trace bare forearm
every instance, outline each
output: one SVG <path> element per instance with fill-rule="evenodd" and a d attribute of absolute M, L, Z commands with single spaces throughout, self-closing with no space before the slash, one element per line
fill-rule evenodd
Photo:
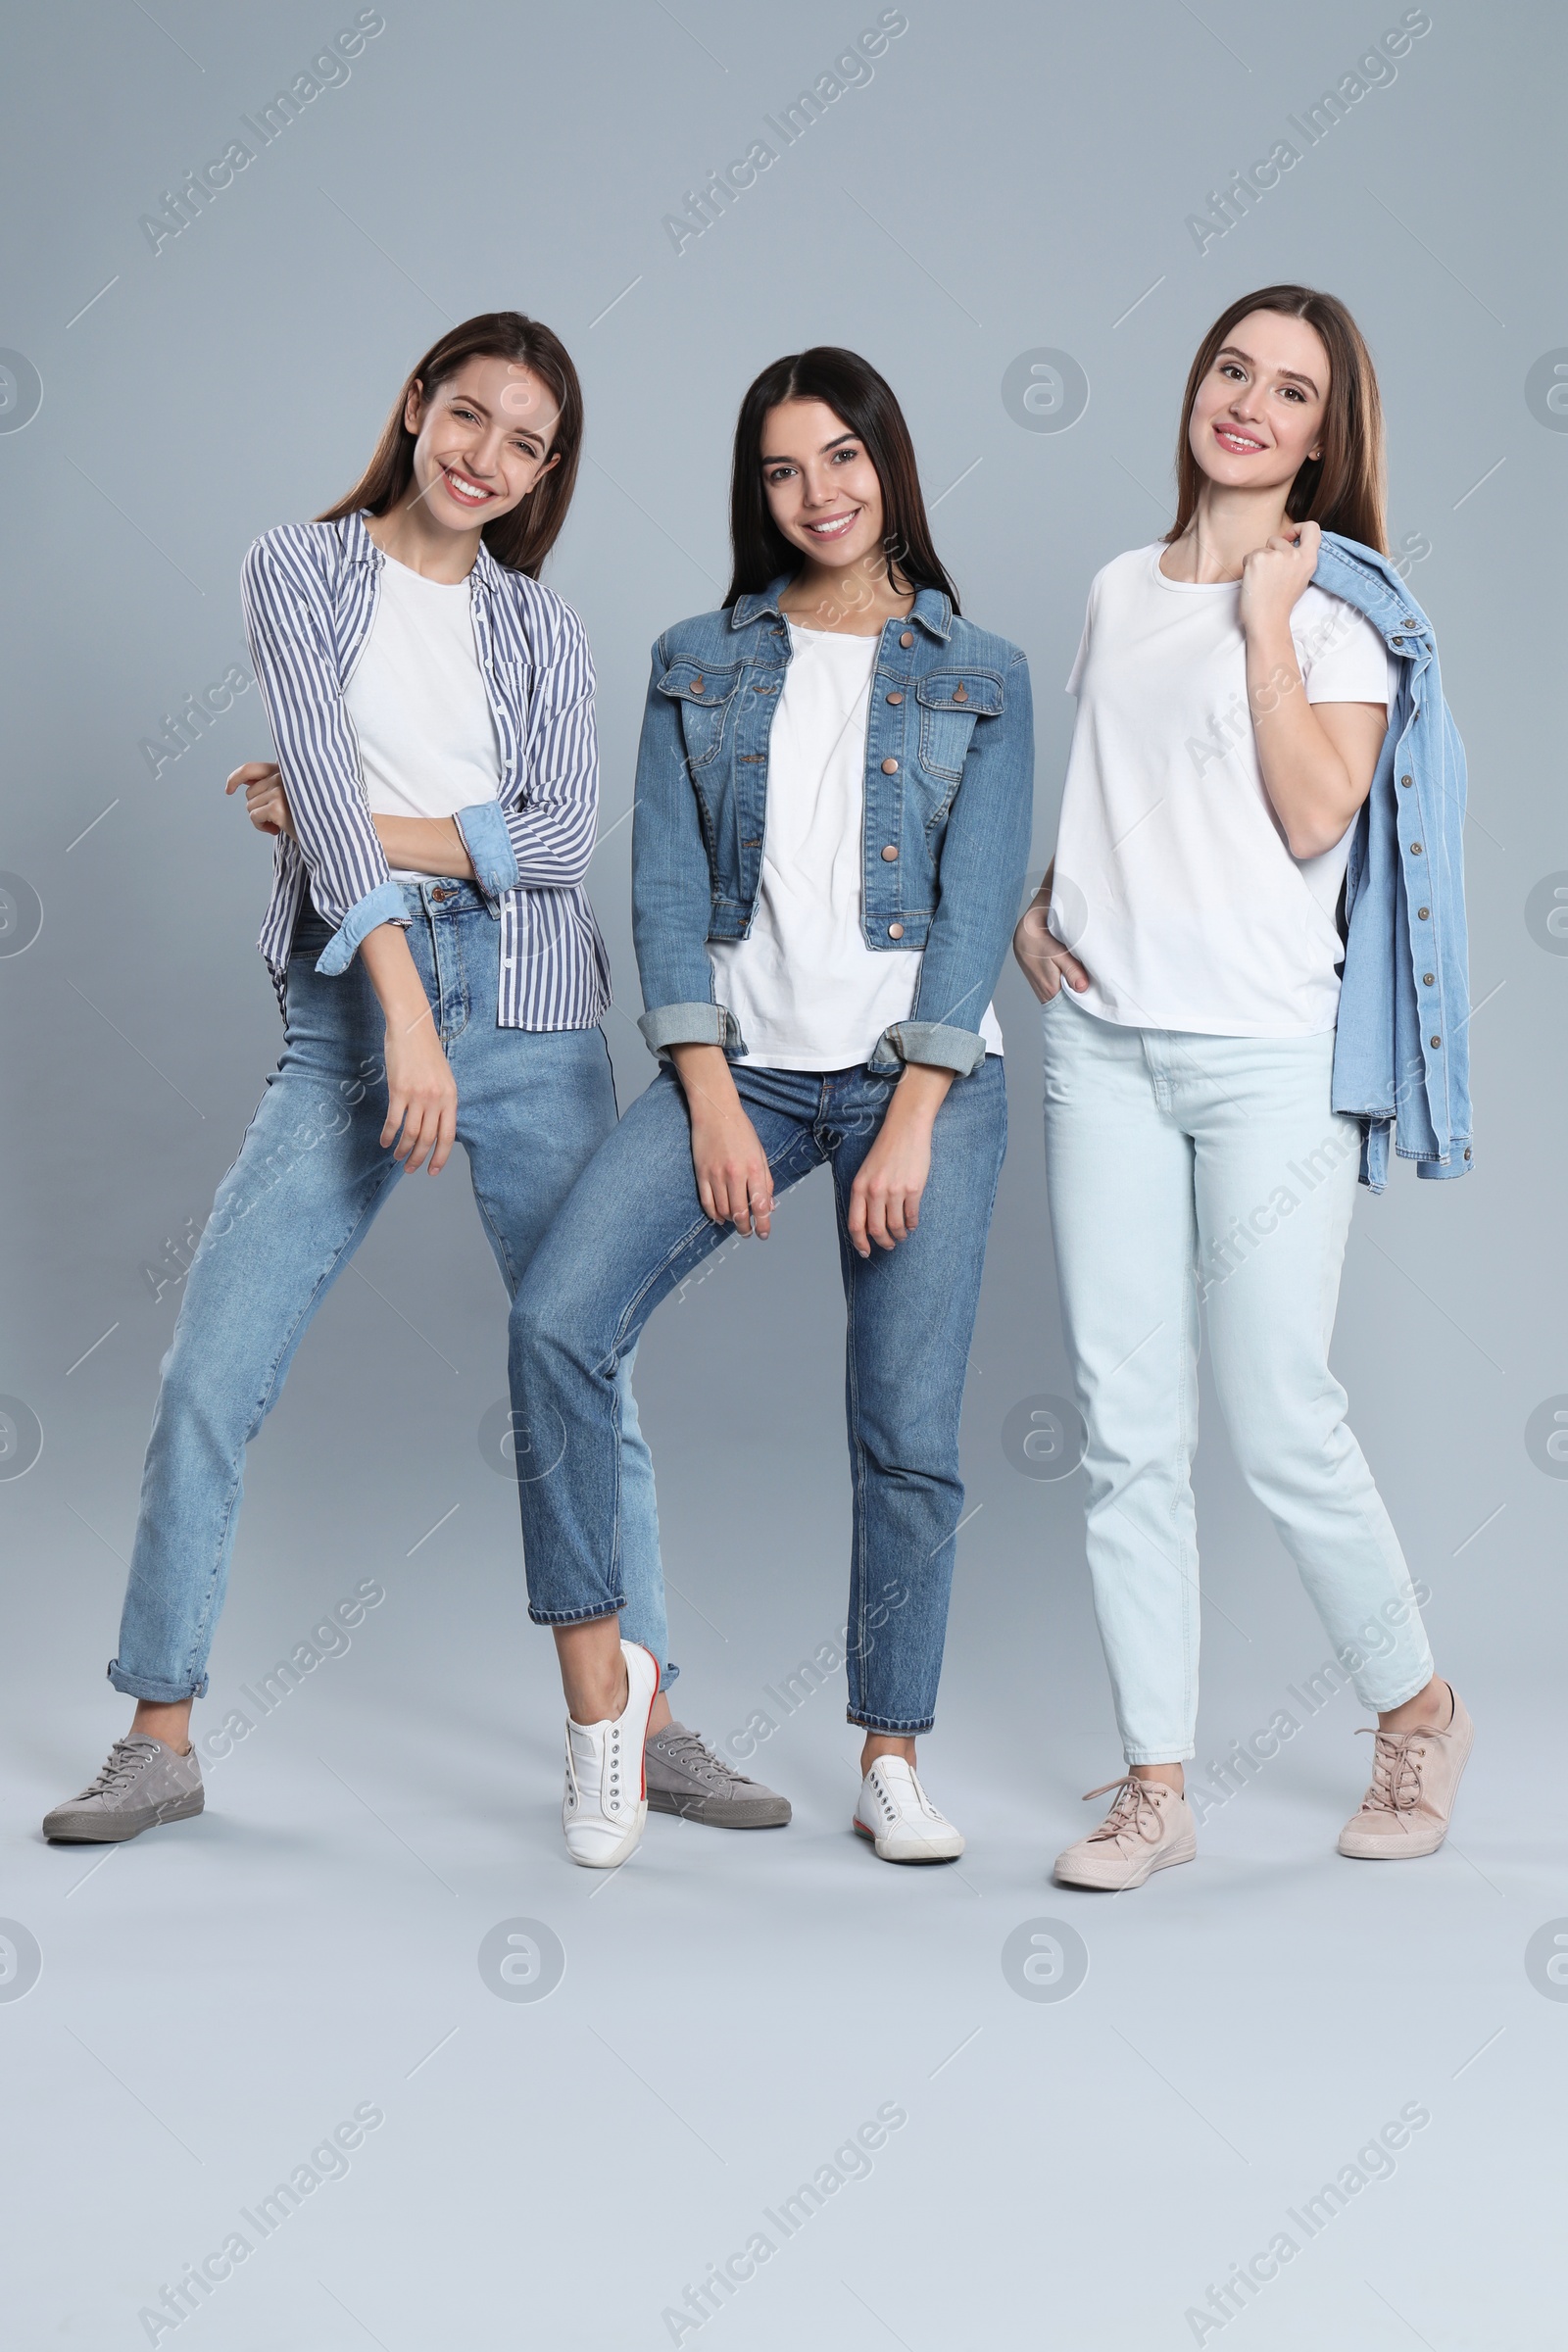
<path fill-rule="evenodd" d="M 738 1107 L 739 1099 L 726 1056 L 718 1046 L 708 1044 L 678 1044 L 668 1050 L 694 1118 L 706 1112 L 722 1113 Z"/>
<path fill-rule="evenodd" d="M 367 934 L 359 952 L 392 1034 L 404 1035 L 429 1017 L 431 1008 L 402 926 L 386 922 Z"/>
<path fill-rule="evenodd" d="M 1248 695 L 1263 782 L 1294 858 L 1307 858 L 1324 853 L 1341 839 L 1364 798 L 1308 702 L 1289 625 L 1249 632 L 1247 643 Z"/>
<path fill-rule="evenodd" d="M 921 1123 L 929 1131 L 956 1075 L 951 1067 L 908 1062 L 897 1083 L 887 1115 L 905 1121 Z"/>
<path fill-rule="evenodd" d="M 473 868 L 455 819 L 425 819 L 377 814 L 371 818 L 389 865 L 406 871 L 431 873 L 450 878 L 473 879 Z"/>

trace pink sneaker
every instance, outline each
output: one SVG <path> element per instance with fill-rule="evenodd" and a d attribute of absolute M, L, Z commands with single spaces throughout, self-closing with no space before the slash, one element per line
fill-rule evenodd
<path fill-rule="evenodd" d="M 1114 1788 L 1114 1801 L 1103 1823 L 1056 1858 L 1054 1877 L 1059 1884 L 1116 1891 L 1141 1886 L 1153 1871 L 1196 1858 L 1196 1822 L 1184 1796 L 1161 1783 L 1146 1781 L 1129 1773 L 1123 1780 L 1087 1792 L 1085 1801 Z"/>
<path fill-rule="evenodd" d="M 1387 1859 L 1412 1858 L 1436 1852 L 1446 1838 L 1457 1787 L 1473 1744 L 1473 1724 L 1451 1685 L 1452 1715 L 1446 1729 L 1419 1727 L 1398 1733 L 1376 1730 L 1372 1784 L 1359 1809 L 1341 1833 L 1337 1850 L 1350 1858 Z"/>

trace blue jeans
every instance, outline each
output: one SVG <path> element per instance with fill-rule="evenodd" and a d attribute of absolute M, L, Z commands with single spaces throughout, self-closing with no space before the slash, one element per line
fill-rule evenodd
<path fill-rule="evenodd" d="M 1176 1763 L 1193 1758 L 1198 1698 L 1199 1579 L 1191 1465 L 1197 1442 L 1199 1309 L 1203 1309 L 1216 1388 L 1238 1467 L 1270 1517 L 1363 1704 L 1388 1711 L 1424 1689 L 1434 1669 L 1407 1566 L 1368 1465 L 1345 1419 L 1348 1400 L 1328 1358 L 1359 1161 L 1360 1127 L 1330 1107 L 1335 1035 L 1240 1039 L 1114 1025 L 1087 1012 L 1063 987 L 1043 1010 L 1047 1163 L 1064 1326 L 1089 1432 L 1088 1549 L 1096 1608 L 1128 1763 Z"/>
<path fill-rule="evenodd" d="M 911 1736 L 931 1728 L 943 1650 L 956 1529 L 962 1512 L 957 1432 L 986 1241 L 1005 1144 L 1005 1090 L 1000 1057 L 954 1083 L 934 1124 L 930 1175 L 914 1235 L 862 1260 L 849 1248 L 845 1225 L 853 1181 L 877 1133 L 895 1082 L 861 1067 L 822 1074 L 733 1065 L 732 1074 L 781 1194 L 824 1162 L 833 1172 L 847 1310 L 847 1410 L 853 1493 L 853 1542 L 848 1633 L 849 1720 L 871 1730 Z M 512 1314 L 512 1383 L 531 1438 L 555 1470 L 519 1487 L 532 1618 L 564 1625 L 630 1610 L 636 1532 L 624 1474 L 621 1368 L 654 1308 L 726 1240 L 731 1230 L 706 1217 L 697 1195 L 685 1096 L 667 1067 L 629 1109 L 580 1180 L 519 1289 Z"/>
<path fill-rule="evenodd" d="M 233 1165 L 221 1183 L 192 1264 L 162 1380 L 148 1451 L 113 1686 L 134 1696 L 168 1703 L 206 1693 L 208 1652 L 226 1588 L 247 1445 L 275 1401 L 305 1330 L 403 1172 L 379 1138 L 386 1116 L 382 1014 L 362 963 L 328 979 L 313 970 L 329 932 L 309 913 L 297 929 L 288 974 L 285 1049 Z M 501 927 L 471 885 L 403 886 L 412 921 L 407 936 L 458 1084 L 458 1122 L 482 1224 L 511 1297 L 579 1174 L 616 1120 L 609 1053 L 599 1029 L 528 1032 L 496 1025 Z M 651 1459 L 639 1432 L 626 1361 L 618 1394 L 628 1633 L 663 1657 L 662 1588 Z"/>

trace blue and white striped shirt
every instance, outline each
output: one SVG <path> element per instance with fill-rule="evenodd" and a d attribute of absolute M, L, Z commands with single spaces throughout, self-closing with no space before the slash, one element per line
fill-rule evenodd
<path fill-rule="evenodd" d="M 497 1025 L 530 1030 L 580 1029 L 598 1024 L 611 1000 L 608 956 L 583 882 L 596 836 L 598 781 L 593 666 L 582 623 L 560 598 L 528 576 L 498 565 L 482 544 L 469 580 L 476 650 L 496 726 L 501 772 L 498 796 L 456 816 L 480 889 L 500 908 L 503 930 Z M 253 543 L 241 580 L 248 638 L 297 835 L 276 840 L 271 896 L 259 942 L 281 1002 L 293 930 L 305 889 L 335 934 L 316 965 L 325 975 L 341 974 L 371 928 L 403 916 L 404 901 L 373 829 L 344 692 L 373 623 L 384 558 L 358 514 L 338 522 L 278 526 Z"/>

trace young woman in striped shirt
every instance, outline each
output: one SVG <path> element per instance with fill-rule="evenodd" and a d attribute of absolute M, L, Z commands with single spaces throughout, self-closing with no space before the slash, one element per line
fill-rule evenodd
<path fill-rule="evenodd" d="M 48 1815 L 44 1835 L 65 1841 L 117 1841 L 203 1809 L 200 1764 L 187 1733 L 227 1580 L 246 1446 L 276 1398 L 306 1326 L 403 1172 L 438 1173 L 462 1141 L 483 1225 L 510 1294 L 616 1111 L 601 1020 L 609 1001 L 608 960 L 582 882 L 596 834 L 597 765 L 591 656 L 578 618 L 537 577 L 568 511 L 579 455 L 583 407 L 573 363 L 551 330 L 513 312 L 470 318 L 432 347 L 410 375 L 364 478 L 318 521 L 269 530 L 249 551 L 243 584 L 250 646 L 280 766 L 243 771 L 253 821 L 276 836 L 273 888 L 261 941 L 286 1021 L 284 1051 L 206 1225 L 163 1372 L 112 1684 L 137 1700 L 134 1723 L 91 1787 Z M 629 1616 L 662 1661 L 663 1621 L 652 1471 L 624 1376 L 621 1473 Z M 519 1481 L 554 1467 L 549 1438 L 514 1421 Z M 727 1775 L 714 1799 L 788 1818 L 784 1801 Z M 694 1758 L 678 1747 L 670 1766 L 678 1785 Z"/>

